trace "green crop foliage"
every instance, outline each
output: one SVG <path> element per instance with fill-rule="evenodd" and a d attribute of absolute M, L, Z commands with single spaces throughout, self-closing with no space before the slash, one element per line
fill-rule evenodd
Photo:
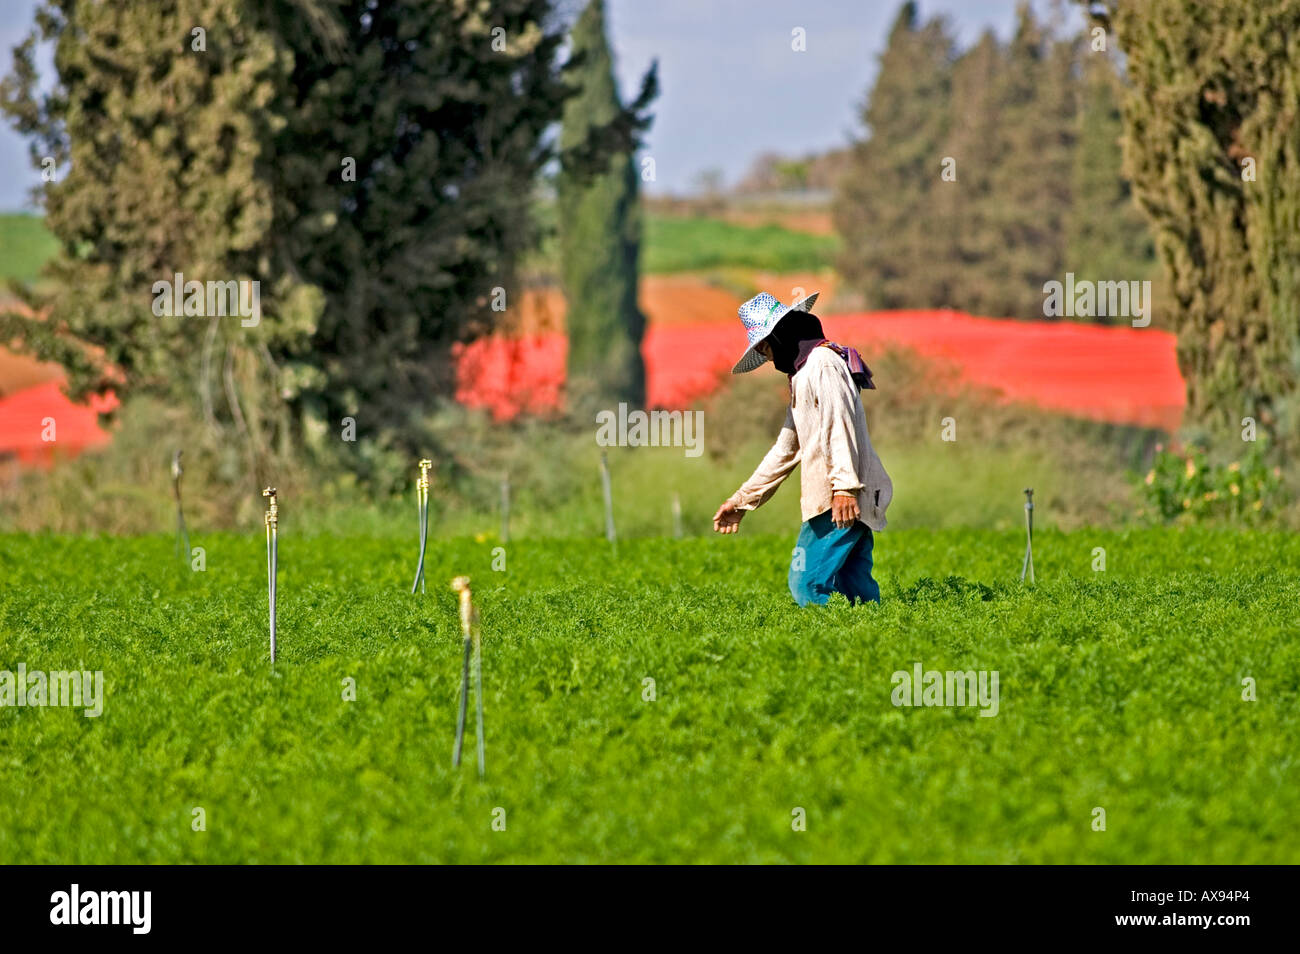
<path fill-rule="evenodd" d="M 1047 530 L 1035 538 L 1036 587 L 1018 582 L 1024 535 L 1013 530 L 884 531 L 875 542 L 883 605 L 796 610 L 784 589 L 793 533 L 681 540 L 579 540 L 510 543 L 504 573 L 491 570 L 494 542 L 431 540 L 427 595 L 411 597 L 415 537 L 301 535 L 282 513 L 278 666 L 267 663 L 265 559 L 261 534 L 193 535 L 207 558 L 203 573 L 182 566 L 168 537 L 0 536 L 0 669 L 103 669 L 106 699 L 99 719 L 68 708 L 0 708 L 0 863 L 351 862 L 692 862 L 1293 863 L 1300 859 L 1299 644 L 1294 637 L 1300 542 L 1293 534 L 1165 527 L 1117 532 Z M 451 576 L 472 575 L 484 642 L 487 779 L 450 767 L 461 651 Z M 895 708 L 890 675 L 920 662 L 926 669 L 999 671 L 999 714 L 985 719 L 976 708 Z M 206 831 L 191 830 L 194 808 L 205 809 Z M 356 679 L 356 701 L 342 701 L 344 679 Z M 807 831 L 792 830 L 794 809 L 806 811 Z M 1243 701 L 1245 678 L 1256 680 L 1257 701 Z M 1096 807 L 1106 810 L 1106 831 L 1092 830 Z M 506 830 L 492 830 L 495 808 L 505 809 Z"/>

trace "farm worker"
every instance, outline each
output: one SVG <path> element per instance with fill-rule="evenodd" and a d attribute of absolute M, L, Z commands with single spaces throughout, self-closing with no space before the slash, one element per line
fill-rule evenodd
<path fill-rule="evenodd" d="M 738 313 L 748 335 L 748 348 L 732 370 L 733 375 L 753 371 L 769 360 L 789 377 L 791 397 L 783 427 L 775 443 L 752 474 L 714 514 L 714 530 L 720 533 L 736 533 L 745 513 L 764 504 L 796 466 L 801 464 L 801 526 L 789 573 L 789 589 L 800 606 L 826 603 L 833 592 L 843 593 L 851 602 L 880 600 L 879 586 L 872 576 L 873 533 L 886 527 L 885 512 L 892 498 L 892 483 L 871 443 L 859 389 L 874 389 L 870 372 L 856 350 L 827 341 L 818 318 L 810 312 L 816 293 L 787 306 L 765 292 L 742 304 Z"/>

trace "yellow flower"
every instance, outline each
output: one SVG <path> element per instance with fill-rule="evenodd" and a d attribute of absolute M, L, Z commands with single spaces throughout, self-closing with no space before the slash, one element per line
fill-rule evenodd
<path fill-rule="evenodd" d="M 487 534 L 483 532 L 479 532 L 475 537 L 476 542 L 481 543 L 485 542 L 487 539 Z"/>
<path fill-rule="evenodd" d="M 1185 498 L 1182 503 L 1184 509 L 1190 509 L 1191 503 L 1190 499 Z"/>
<path fill-rule="evenodd" d="M 1240 466 L 1239 462 L 1234 462 L 1230 464 L 1228 469 L 1232 472 L 1237 472 L 1240 470 Z"/>
<path fill-rule="evenodd" d="M 1204 501 L 1211 501 L 1217 499 L 1217 492 L 1206 492 L 1203 496 Z"/>
<path fill-rule="evenodd" d="M 1153 484 L 1155 476 L 1154 470 L 1152 470 L 1145 476 L 1145 484 L 1149 485 Z"/>
<path fill-rule="evenodd" d="M 1254 502 L 1253 509 L 1258 510 L 1262 509 L 1262 501 L 1258 500 Z"/>
<path fill-rule="evenodd" d="M 1186 462 L 1186 476 L 1189 478 L 1195 476 L 1196 468 L 1193 460 L 1189 458 Z"/>
<path fill-rule="evenodd" d="M 1230 491 L 1233 496 L 1238 496 L 1240 492 L 1239 484 L 1234 483 L 1230 485 Z"/>

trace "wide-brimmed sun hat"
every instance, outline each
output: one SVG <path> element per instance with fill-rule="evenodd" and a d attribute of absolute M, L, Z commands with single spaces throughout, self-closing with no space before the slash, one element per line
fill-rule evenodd
<path fill-rule="evenodd" d="M 787 306 L 768 293 L 762 292 L 741 305 L 738 311 L 739 318 L 746 329 L 748 338 L 748 348 L 732 369 L 733 374 L 749 372 L 761 366 L 768 359 L 755 349 L 772 331 L 781 318 L 792 311 L 809 311 L 820 293 L 815 292 Z"/>

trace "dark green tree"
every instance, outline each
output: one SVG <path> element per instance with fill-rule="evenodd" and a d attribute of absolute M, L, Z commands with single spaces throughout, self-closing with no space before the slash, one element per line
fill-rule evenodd
<path fill-rule="evenodd" d="M 936 193 L 934 232 L 936 241 L 944 244 L 947 256 L 934 264 L 947 274 L 946 296 L 929 300 L 928 304 L 958 308 L 978 314 L 1001 315 L 1006 299 L 997 268 L 1004 249 L 993 227 L 993 182 L 1002 157 L 1002 138 L 998 133 L 1001 121 L 997 91 L 1004 64 L 1002 49 L 992 31 L 985 31 L 977 43 L 959 57 L 954 67 L 950 111 L 952 122 L 942 153 L 952 160 L 955 180 L 942 182 Z"/>
<path fill-rule="evenodd" d="M 338 449 L 338 421 L 355 416 L 361 437 L 357 449 L 365 473 L 390 453 L 404 457 L 424 443 L 420 422 L 434 397 L 450 394 L 454 383 L 451 348 L 489 331 L 516 300 L 515 263 L 538 237 L 531 215 L 537 174 L 556 154 L 550 132 L 571 89 L 558 60 L 566 28 L 548 0 L 494 0 L 486 5 L 466 2 L 335 0 L 331 18 L 339 33 L 337 48 L 299 22 L 280 31 L 294 63 L 281 107 L 286 121 L 271 139 L 267 174 L 274 183 L 277 267 L 321 290 L 326 305 L 308 347 L 282 356 L 281 383 L 299 410 L 306 442 Z"/>
<path fill-rule="evenodd" d="M 945 247 L 936 241 L 933 213 L 936 192 L 953 184 L 941 182 L 943 145 L 947 137 L 954 45 L 945 21 L 936 18 L 921 24 L 915 2 L 904 2 L 892 26 L 876 79 L 862 114 L 869 138 L 855 145 L 835 197 L 834 220 L 845 246 L 838 265 L 846 283 L 863 291 L 869 307 L 911 307 L 944 303 L 945 290 L 930 288 L 937 264 L 947 259 Z"/>
<path fill-rule="evenodd" d="M 1167 321 L 1177 330 L 1179 362 L 1188 386 L 1189 415 L 1200 429 L 1236 440 L 1247 416 L 1290 443 L 1300 438 L 1300 171 L 1300 0 L 1257 0 L 1249 5 L 1229 0 L 1109 0 L 1091 4 L 1098 23 L 1112 31 L 1124 54 L 1128 92 L 1123 101 L 1125 167 L 1139 205 L 1151 224 L 1158 253 L 1170 281 L 1173 299 L 1156 308 L 1157 319 Z"/>
<path fill-rule="evenodd" d="M 992 237 L 1000 251 L 991 273 L 998 275 L 997 294 L 990 309 L 993 314 L 1024 318 L 1043 318 L 1044 282 L 1064 278 L 1065 217 L 1070 205 L 1070 179 L 1075 135 L 1074 62 L 1072 41 L 1054 39 L 1026 2 L 1019 5 L 1016 30 L 1005 51 L 1004 67 L 996 87 L 998 124 L 986 133 L 997 138 L 997 158 L 986 203 L 986 219 L 992 228 Z"/>
<path fill-rule="evenodd" d="M 638 304 L 638 262 L 641 233 L 638 173 L 631 148 L 614 152 L 596 174 L 586 175 L 569 163 L 561 170 L 557 184 L 561 278 L 567 303 L 568 365 L 568 396 L 571 408 L 580 414 L 598 405 L 624 401 L 638 407 L 645 402 L 645 367 L 640 349 L 646 320 Z M 607 124 L 624 111 L 618 93 L 607 36 L 604 0 L 591 0 L 578 18 L 571 35 L 575 94 L 564 106 L 561 148 L 574 149 L 591 136 L 591 127 Z"/>
<path fill-rule="evenodd" d="M 1131 186 L 1123 174 L 1121 98 L 1122 90 L 1120 75 L 1109 51 L 1092 51 L 1089 45 L 1082 56 L 1077 141 L 1073 162 L 1071 205 L 1066 223 L 1067 243 L 1065 269 L 1074 273 L 1078 281 L 1152 280 L 1156 268 L 1154 245 L 1145 220 L 1133 200 Z M 1128 317 L 1097 317 L 1099 322 L 1128 322 Z"/>
<path fill-rule="evenodd" d="M 15 52 L 13 72 L 0 84 L 0 105 L 20 132 L 30 136 L 32 161 L 62 173 L 42 191 L 47 226 L 59 241 L 59 253 L 45 271 L 52 291 L 26 298 L 46 315 L 33 321 L 11 316 L 0 322 L 0 336 L 66 368 L 73 397 L 111 388 L 120 394 L 146 390 L 199 402 L 215 427 L 218 420 L 241 431 L 254 459 L 265 449 L 270 430 L 259 425 L 277 403 L 265 366 L 278 354 L 306 348 L 323 306 L 319 292 L 275 266 L 274 193 L 268 150 L 293 61 L 267 16 L 250 5 L 194 0 L 148 4 L 91 4 L 52 0 L 38 10 L 36 30 Z M 259 282 L 262 314 L 256 324 L 193 314 L 206 309 L 206 299 L 188 315 L 155 313 L 156 283 L 171 283 L 178 272 L 186 281 Z M 41 92 L 33 62 L 37 39 L 54 42 L 57 81 L 49 93 Z"/>
<path fill-rule="evenodd" d="M 538 171 L 561 153 L 550 130 L 576 86 L 560 59 L 566 27 L 550 0 L 404 0 L 385 4 L 359 0 L 159 0 L 149 3 L 92 3 L 46 0 L 0 89 L 0 108 L 30 141 L 35 165 L 51 159 L 63 176 L 42 191 L 47 223 L 61 247 L 47 274 L 51 291 L 23 295 L 44 317 L 0 316 L 0 338 L 68 368 L 71 393 L 140 391 L 195 404 L 214 428 L 237 434 L 260 481 L 258 462 L 303 440 L 369 473 L 396 452 L 426 448 L 420 421 L 430 399 L 451 389 L 449 346 L 491 328 L 502 293 L 509 299 L 514 261 L 534 239 L 529 202 Z M 237 318 L 155 315 L 152 288 L 177 273 L 189 281 L 260 282 L 261 320 L 251 327 Z M 615 110 L 564 153 L 567 166 L 587 172 L 636 141 L 639 117 Z M 44 92 L 33 62 L 39 40 L 55 43 L 55 83 Z M 356 418 L 358 442 L 347 446 L 335 438 L 344 415 Z"/>

